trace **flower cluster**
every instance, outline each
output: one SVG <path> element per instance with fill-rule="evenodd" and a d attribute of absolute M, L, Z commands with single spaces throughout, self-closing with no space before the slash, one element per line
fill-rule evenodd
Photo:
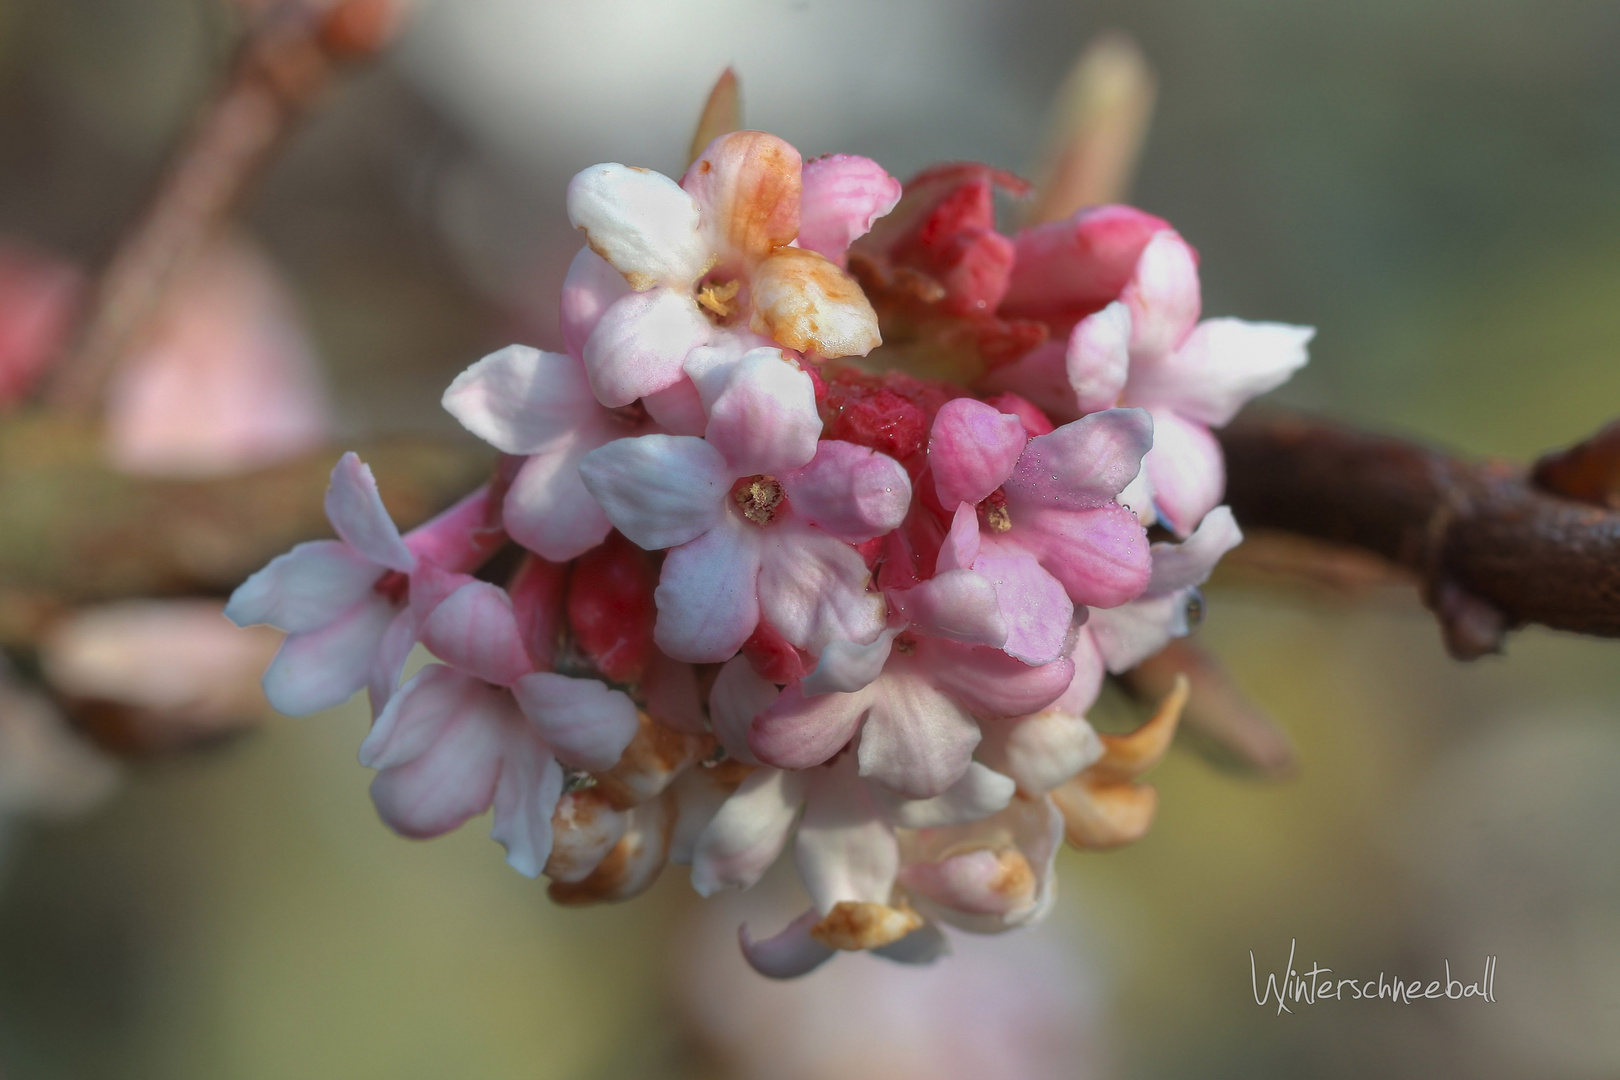
<path fill-rule="evenodd" d="M 806 162 L 781 138 L 746 130 L 717 137 L 680 179 L 609 163 L 580 172 L 568 189 L 568 215 L 586 238 L 562 288 L 562 353 L 513 345 L 474 364 L 450 385 L 443 404 L 466 427 L 506 455 L 489 486 L 402 537 L 365 466 L 351 454 L 336 466 L 326 506 L 339 540 L 301 544 L 243 584 L 227 612 L 239 623 L 269 622 L 290 634 L 264 685 L 278 709 L 307 714 L 368 688 L 377 719 L 360 751 L 382 819 L 408 837 L 441 835 L 493 807 L 495 836 L 521 874 L 549 876 L 552 898 L 570 904 L 628 897 L 647 887 L 666 863 L 688 864 L 698 892 L 753 885 L 790 845 L 811 908 L 773 937 L 741 943 L 757 971 L 788 978 L 852 948 L 919 963 L 942 951 L 941 923 L 989 933 L 1037 921 L 1053 903 L 1053 861 L 1062 841 L 1097 848 L 1135 840 L 1148 826 L 1154 794 L 1135 779 L 1166 749 L 1184 693 L 1132 736 L 1099 736 L 1085 721 L 1107 670 L 1126 670 L 1187 629 L 1198 586 L 1240 535 L 1221 499 L 1221 458 L 1209 430 L 1304 362 L 1308 329 L 1221 319 L 1201 322 L 1195 253 L 1163 220 L 1111 206 L 1007 237 L 994 229 L 993 189 L 1019 182 L 978 165 L 930 169 L 905 189 L 870 159 L 836 154 Z M 437 660 L 400 686 L 407 653 L 420 642 Z M 524 550 L 518 565 L 491 557 L 510 540 Z"/>

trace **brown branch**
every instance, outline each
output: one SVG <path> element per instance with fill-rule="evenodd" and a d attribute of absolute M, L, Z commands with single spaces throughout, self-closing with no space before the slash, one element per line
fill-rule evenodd
<path fill-rule="evenodd" d="M 281 0 L 260 17 L 236 53 L 229 75 L 167 168 L 150 201 L 103 270 L 77 342 L 55 373 L 46 395 L 53 406 L 85 417 L 97 410 L 102 386 L 115 364 L 136 341 L 176 277 L 223 224 L 316 99 L 341 61 L 373 52 L 387 42 L 396 18 L 397 0 L 343 0 L 327 7 L 303 0 Z"/>
<path fill-rule="evenodd" d="M 1349 545 L 1372 552 L 1417 574 L 1426 603 L 1435 611 L 1452 654 L 1467 659 L 1498 650 L 1506 630 L 1528 623 L 1601 636 L 1620 636 L 1620 513 L 1540 489 L 1524 467 L 1500 461 L 1468 461 L 1407 440 L 1359 432 L 1330 422 L 1295 415 L 1248 416 L 1219 434 L 1228 462 L 1228 499 L 1241 523 Z"/>

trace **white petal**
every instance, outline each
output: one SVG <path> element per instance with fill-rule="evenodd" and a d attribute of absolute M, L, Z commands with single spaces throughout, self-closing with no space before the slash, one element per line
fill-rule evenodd
<path fill-rule="evenodd" d="M 896 631 L 884 631 L 872 643 L 864 645 L 849 641 L 832 641 L 822 650 L 817 665 L 800 683 L 801 692 L 807 697 L 830 693 L 852 693 L 869 685 L 880 675 L 890 655 Z"/>
<path fill-rule="evenodd" d="M 587 453 L 612 439 L 600 437 L 596 429 L 584 429 L 527 458 L 509 487 L 503 503 L 503 523 L 512 540 L 552 562 L 568 562 L 600 544 L 612 529 L 610 520 L 583 484 L 579 464 Z"/>
<path fill-rule="evenodd" d="M 327 540 L 302 543 L 272 561 L 236 588 L 223 614 L 239 626 L 268 624 L 291 633 L 307 632 L 327 625 L 353 604 L 366 596 L 384 571 L 343 542 Z"/>
<path fill-rule="evenodd" d="M 972 762 L 961 778 L 942 794 L 926 800 L 895 800 L 891 807 L 891 820 L 896 826 L 904 828 L 925 828 L 949 826 L 982 819 L 1003 809 L 1010 801 L 1017 788 L 1014 780 L 978 762 Z"/>
<path fill-rule="evenodd" d="M 779 349 L 755 349 L 746 354 L 732 367 L 726 384 L 709 406 L 705 439 L 723 454 L 734 476 L 781 473 L 803 466 L 815 456 L 822 423 L 816 408 L 814 386 L 810 376 L 796 364 L 785 359 Z"/>
<path fill-rule="evenodd" d="M 609 162 L 583 170 L 571 180 L 566 196 L 570 223 L 585 231 L 589 246 L 624 275 L 633 288 L 642 291 L 660 283 L 678 287 L 690 287 L 708 268 L 711 256 L 699 231 L 699 204 L 669 177 L 650 171 Z"/>
<path fill-rule="evenodd" d="M 456 377 L 442 396 L 443 407 L 471 432 L 504 453 L 525 455 L 534 453 L 570 434 L 595 416 L 599 408 L 581 362 L 565 354 L 545 352 L 521 345 L 511 345 L 479 360 Z"/>
<path fill-rule="evenodd" d="M 640 726 L 636 706 L 622 691 L 608 689 L 600 680 L 569 677 L 549 672 L 525 675 L 513 685 L 513 693 L 524 713 L 532 720 L 546 742 L 560 758 L 577 767 L 592 771 L 608 770 L 616 764 Z"/>
<path fill-rule="evenodd" d="M 289 636 L 266 672 L 262 686 L 271 705 L 285 715 L 302 716 L 339 705 L 368 683 L 372 663 L 395 614 L 394 607 L 380 596 L 361 600 L 331 623 L 319 629 Z"/>
<path fill-rule="evenodd" d="M 817 910 L 826 915 L 839 901 L 889 903 L 899 865 L 899 854 L 893 832 L 851 764 L 841 760 L 828 767 L 811 771 L 805 811 L 797 832 L 795 858 L 800 877 Z"/>
<path fill-rule="evenodd" d="M 860 738 L 859 755 L 860 774 L 905 797 L 923 799 L 942 794 L 964 775 L 981 734 L 977 725 L 966 711 L 932 686 L 926 678 L 918 673 L 889 671 L 874 687 L 876 694 Z"/>
<path fill-rule="evenodd" d="M 866 589 L 871 576 L 861 555 L 849 545 L 787 515 L 761 531 L 765 537 L 758 586 L 760 613 L 793 645 L 817 654 L 832 641 L 871 642 L 883 631 L 886 613 L 883 597 Z"/>
<path fill-rule="evenodd" d="M 563 783 L 562 770 L 545 746 L 534 737 L 522 734 L 510 738 L 504 750 L 493 800 L 493 825 L 490 836 L 507 850 L 507 864 L 525 877 L 536 878 L 549 860 L 553 843 L 552 817 L 562 793 Z"/>
<path fill-rule="evenodd" d="M 1079 322 L 1070 335 L 1065 354 L 1065 369 L 1081 414 L 1115 407 L 1126 385 L 1130 364 L 1131 319 L 1128 306 L 1117 301 Z"/>
<path fill-rule="evenodd" d="M 1181 543 L 1155 542 L 1150 548 L 1153 564 L 1153 573 L 1146 595 L 1158 595 L 1202 584 L 1208 577 L 1223 555 L 1242 542 L 1242 534 L 1228 506 L 1218 506 L 1207 514 L 1192 535 Z"/>
<path fill-rule="evenodd" d="M 615 408 L 631 404 L 635 399 L 666 390 L 682 378 L 685 356 L 709 340 L 714 330 L 689 294 L 671 289 L 658 288 L 642 293 L 631 293 L 618 300 L 605 312 L 587 340 L 582 354 L 591 389 L 602 405 Z"/>
<path fill-rule="evenodd" d="M 620 273 L 587 246 L 579 251 L 570 264 L 560 295 L 560 329 L 565 348 L 571 356 L 582 357 L 585 343 L 606 309 L 629 290 L 628 284 Z"/>
<path fill-rule="evenodd" d="M 1000 648 L 1006 643 L 1008 631 L 995 584 L 985 575 L 970 569 L 948 569 L 912 588 L 890 592 L 889 598 L 904 619 L 922 633 L 951 640 Z"/>
<path fill-rule="evenodd" d="M 325 512 L 340 537 L 359 553 L 379 565 L 403 572 L 414 570 L 416 560 L 405 544 L 382 502 L 371 470 L 352 451 L 345 454 L 334 468 L 325 498 Z"/>
<path fill-rule="evenodd" d="M 1170 359 L 1133 376 L 1128 394 L 1134 403 L 1169 406 L 1190 419 L 1215 427 L 1225 426 L 1247 401 L 1280 385 L 1308 361 L 1307 346 L 1314 335 L 1314 328 L 1274 323 L 1258 323 L 1222 317 L 1201 322 Z"/>
<path fill-rule="evenodd" d="M 374 716 L 381 713 L 397 688 L 410 652 L 417 643 L 417 623 L 413 613 L 408 607 L 399 611 L 380 641 L 368 675 L 368 694 Z"/>
<path fill-rule="evenodd" d="M 747 743 L 747 734 L 753 719 L 771 705 L 780 692 L 777 686 L 758 675 L 746 657 L 737 656 L 726 662 L 716 678 L 710 692 L 709 707 L 712 728 L 715 736 L 730 757 L 751 765 L 760 764 Z"/>
<path fill-rule="evenodd" d="M 804 774 L 761 768 L 750 774 L 726 802 L 700 836 L 693 851 L 691 880 L 698 894 L 707 896 L 724 887 L 747 888 L 754 884 L 776 859 L 786 842 L 805 792 Z"/>
<path fill-rule="evenodd" d="M 585 486 L 612 522 L 628 539 L 645 549 L 654 550 L 681 545 L 709 531 L 723 514 L 723 504 L 733 477 L 720 453 L 700 438 L 656 434 L 614 441 L 592 451 L 580 461 L 579 471 Z"/>
<path fill-rule="evenodd" d="M 730 659 L 754 631 L 759 619 L 760 542 L 755 528 L 731 513 L 723 513 L 715 528 L 692 541 L 671 550 L 666 557 L 655 594 L 658 615 L 654 633 L 655 644 L 672 658 L 693 663 L 722 662 Z"/>

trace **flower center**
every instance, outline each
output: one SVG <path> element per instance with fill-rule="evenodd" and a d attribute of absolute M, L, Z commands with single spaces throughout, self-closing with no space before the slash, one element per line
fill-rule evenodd
<path fill-rule="evenodd" d="M 403 605 L 407 600 L 409 589 L 409 576 L 401 572 L 390 570 L 383 574 L 373 586 L 373 591 L 396 605 Z"/>
<path fill-rule="evenodd" d="M 614 417 L 629 427 L 638 427 L 646 423 L 648 419 L 648 414 L 643 402 L 639 399 L 626 405 L 609 410 Z"/>
<path fill-rule="evenodd" d="M 701 285 L 696 294 L 696 301 L 715 323 L 723 323 L 731 318 L 738 310 L 737 298 L 742 284 L 738 278 L 727 281 L 708 280 Z"/>
<path fill-rule="evenodd" d="M 744 517 L 756 525 L 765 526 L 773 521 L 785 499 L 785 493 L 780 482 L 774 477 L 767 475 L 757 475 L 739 480 L 732 490 L 732 497 Z"/>
<path fill-rule="evenodd" d="M 1006 496 L 999 487 L 978 505 L 986 524 L 991 531 L 997 533 L 1005 533 L 1011 529 L 1012 522 L 1009 510 L 1006 504 Z"/>
<path fill-rule="evenodd" d="M 904 631 L 895 637 L 892 647 L 894 652 L 903 655 L 909 655 L 915 653 L 918 645 L 915 636 L 908 631 Z"/>

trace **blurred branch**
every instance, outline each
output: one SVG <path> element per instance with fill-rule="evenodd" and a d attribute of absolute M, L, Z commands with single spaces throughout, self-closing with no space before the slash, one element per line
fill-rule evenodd
<path fill-rule="evenodd" d="M 1362 548 L 1413 572 L 1454 656 L 1466 660 L 1499 650 L 1507 630 L 1529 623 L 1600 636 L 1620 637 L 1620 512 L 1541 489 L 1523 466 L 1499 461 L 1471 462 L 1407 440 L 1359 432 L 1327 421 L 1289 415 L 1248 416 L 1219 433 L 1228 463 L 1228 500 L 1241 523 Z"/>
<path fill-rule="evenodd" d="M 0 535 L 0 639 L 28 640 L 62 605 L 129 597 L 228 592 L 260 566 L 295 543 L 331 534 L 320 496 L 340 451 L 334 448 L 245 475 L 186 481 L 131 477 L 105 465 L 100 440 L 87 425 L 36 414 L 0 424 L 0 506 L 5 510 Z M 427 518 L 487 478 L 494 455 L 475 446 L 412 438 L 394 438 L 353 446 L 373 468 L 389 508 L 403 529 Z"/>
<path fill-rule="evenodd" d="M 114 252 L 101 275 L 75 347 L 57 367 L 46 395 L 54 407 L 82 416 L 94 414 L 103 385 L 118 359 L 135 343 L 174 279 L 225 221 L 326 86 L 340 62 L 376 53 L 393 34 L 400 0 L 342 0 L 328 5 L 309 0 L 280 0 L 259 17 L 237 51 L 227 78 L 175 155 L 144 210 Z"/>

